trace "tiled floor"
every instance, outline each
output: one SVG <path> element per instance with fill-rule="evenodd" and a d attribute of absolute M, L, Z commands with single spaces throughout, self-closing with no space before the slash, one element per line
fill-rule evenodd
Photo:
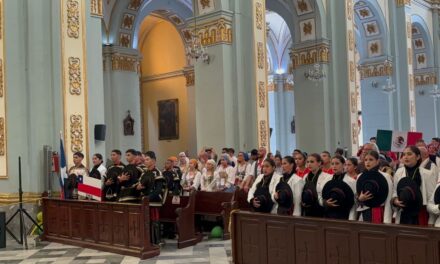
<path fill-rule="evenodd" d="M 77 247 L 55 243 L 41 242 L 34 246 L 31 242 L 28 250 L 24 250 L 21 245 L 12 240 L 8 240 L 6 249 L 0 249 L 0 263 L 16 264 L 17 263 L 37 263 L 41 264 L 46 263 L 55 263 L 59 264 L 68 263 L 123 263 L 127 264 L 142 263 L 149 264 L 194 263 L 231 264 L 231 240 L 224 241 L 213 239 L 209 240 L 205 238 L 202 242 L 194 246 L 183 249 L 177 249 L 175 240 L 166 240 L 166 244 L 161 250 L 161 255 L 155 258 L 141 261 L 137 258 Z"/>

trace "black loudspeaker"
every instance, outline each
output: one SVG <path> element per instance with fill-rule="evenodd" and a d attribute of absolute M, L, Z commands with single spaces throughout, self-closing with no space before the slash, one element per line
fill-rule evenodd
<path fill-rule="evenodd" d="M 106 127 L 106 125 L 102 124 L 97 124 L 96 126 L 95 124 L 94 134 L 95 140 L 101 141 L 105 141 Z"/>
<path fill-rule="evenodd" d="M 5 212 L 0 212 L 0 248 L 5 248 L 6 246 L 6 217 Z"/>

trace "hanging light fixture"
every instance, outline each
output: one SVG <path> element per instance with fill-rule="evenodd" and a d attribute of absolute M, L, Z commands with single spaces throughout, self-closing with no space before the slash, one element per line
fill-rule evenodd
<path fill-rule="evenodd" d="M 429 95 L 435 99 L 440 99 L 440 88 L 439 90 L 438 85 L 434 85 L 434 89 L 429 92 Z"/>
<path fill-rule="evenodd" d="M 395 86 L 392 82 L 392 79 L 390 78 L 388 78 L 385 85 L 382 86 L 382 90 L 385 94 L 386 93 L 390 94 L 395 92 L 396 90 Z"/>
<path fill-rule="evenodd" d="M 317 42 L 316 21 L 315 24 L 315 29 L 314 27 L 315 32 L 315 36 L 316 62 L 313 66 L 313 67 L 308 70 L 308 71 L 304 73 L 305 78 L 309 80 L 314 82 L 318 82 L 322 80 L 326 77 L 326 74 L 322 68 L 322 66 L 318 63 L 319 59 L 318 54 Z M 312 2 L 314 2 L 314 6 L 313 9 L 315 13 L 316 11 L 315 1 Z"/>
<path fill-rule="evenodd" d="M 194 27 L 192 32 L 191 33 L 191 39 L 190 39 L 186 49 L 186 54 L 189 59 L 193 61 L 197 61 L 200 59 L 204 62 L 208 64 L 210 63 L 210 57 L 208 53 L 207 52 L 207 48 L 203 45 L 200 37 L 197 33 L 197 18 L 195 6 L 195 1 L 193 1 L 194 23 Z"/>

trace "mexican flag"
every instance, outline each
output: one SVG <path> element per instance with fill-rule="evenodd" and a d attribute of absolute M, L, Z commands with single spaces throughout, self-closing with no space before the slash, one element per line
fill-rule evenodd
<path fill-rule="evenodd" d="M 415 145 L 418 140 L 423 138 L 423 134 L 419 132 L 404 132 L 400 131 L 382 130 L 378 130 L 376 138 L 377 138 L 377 143 L 379 150 L 383 151 L 402 152 L 407 146 L 411 145 Z"/>

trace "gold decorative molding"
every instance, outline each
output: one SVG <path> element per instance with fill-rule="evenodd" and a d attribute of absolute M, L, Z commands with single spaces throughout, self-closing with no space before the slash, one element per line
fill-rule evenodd
<path fill-rule="evenodd" d="M 288 84 L 290 83 L 285 82 L 283 86 L 283 91 L 293 91 L 294 89 L 294 85 L 292 84 Z"/>
<path fill-rule="evenodd" d="M 0 179 L 8 179 L 8 164 L 7 160 L 8 156 L 7 145 L 7 113 L 6 115 L 7 93 L 5 79 L 5 65 L 6 67 L 5 54 L 4 21 L 4 0 L 0 0 Z"/>
<path fill-rule="evenodd" d="M 232 44 L 232 21 L 224 18 L 220 18 L 215 20 L 203 23 L 197 26 L 197 30 L 195 33 L 200 37 L 202 46 L 207 46 L 223 44 Z M 194 30 L 193 25 L 182 30 L 182 34 L 186 43 L 189 43 L 192 37 Z"/>
<path fill-rule="evenodd" d="M 437 84 L 437 78 L 436 73 L 432 72 L 431 73 L 427 73 L 417 74 L 415 75 L 413 81 L 414 81 L 416 86 L 433 85 Z"/>
<path fill-rule="evenodd" d="M 265 83 L 261 81 L 260 81 L 258 85 L 258 89 L 259 91 L 258 95 L 259 107 L 262 108 L 266 107 L 266 96 L 267 92 L 266 90 Z"/>
<path fill-rule="evenodd" d="M 358 110 L 357 106 L 358 102 L 357 104 L 357 96 L 356 92 L 351 92 L 350 95 L 350 109 L 352 114 L 357 113 L 357 108 Z"/>
<path fill-rule="evenodd" d="M 67 12 L 67 33 L 68 37 L 73 38 L 79 38 L 80 25 L 79 14 L 80 13 L 78 1 L 74 0 L 69 0 L 66 2 Z"/>
<path fill-rule="evenodd" d="M 355 45 L 355 41 L 354 37 L 353 30 L 349 30 L 348 33 L 348 37 L 349 49 L 350 51 L 354 51 Z"/>
<path fill-rule="evenodd" d="M 355 80 L 356 70 L 355 65 L 353 61 L 349 61 L 349 78 L 350 82 L 355 82 Z"/>
<path fill-rule="evenodd" d="M 257 64 L 259 69 L 264 69 L 265 63 L 265 53 L 266 53 L 262 42 L 258 42 L 257 45 L 257 54 L 258 52 L 257 59 Z"/>
<path fill-rule="evenodd" d="M 263 8 L 261 3 L 259 2 L 257 2 L 256 5 L 256 16 L 255 20 L 256 24 L 256 28 L 259 30 L 262 30 L 263 26 Z"/>
<path fill-rule="evenodd" d="M 17 204 L 18 206 L 19 200 L 19 194 L 17 193 L 0 193 L 0 205 L 10 205 Z M 23 192 L 23 203 L 36 203 L 42 198 L 42 194 L 40 193 L 27 192 Z M 57 195 L 53 194 L 52 197 L 59 197 L 59 191 Z"/>
<path fill-rule="evenodd" d="M 91 0 L 91 15 L 94 16 L 102 18 L 103 16 L 103 5 L 102 0 Z"/>
<path fill-rule="evenodd" d="M 411 37 L 412 35 L 412 27 L 411 22 L 407 21 L 407 36 Z"/>
<path fill-rule="evenodd" d="M 396 3 L 397 7 L 401 7 L 407 5 L 411 5 L 411 0 L 396 0 Z"/>
<path fill-rule="evenodd" d="M 393 72 L 393 66 L 391 65 L 386 64 L 382 63 L 376 63 L 372 64 L 360 65 L 358 68 L 359 71 L 361 76 L 361 80 L 368 78 L 374 77 L 387 76 L 391 76 Z"/>
<path fill-rule="evenodd" d="M 6 154 L 6 150 L 5 148 L 6 144 L 6 140 L 5 133 L 6 135 L 5 128 L 5 119 L 2 117 L 0 117 L 0 156 L 5 156 Z"/>
<path fill-rule="evenodd" d="M 83 137 L 82 119 L 83 119 L 81 115 L 71 115 L 70 118 L 70 124 L 71 144 L 71 151 L 74 152 L 82 152 L 83 150 L 83 143 L 84 135 Z"/>
<path fill-rule="evenodd" d="M 2 98 L 4 94 L 4 84 L 3 77 L 4 79 L 3 70 L 3 61 L 0 57 L 0 98 Z"/>
<path fill-rule="evenodd" d="M 115 71 L 127 71 L 139 73 L 140 71 L 140 65 L 139 60 L 137 56 L 128 55 L 124 54 L 113 54 L 111 58 L 112 64 L 112 70 Z"/>
<path fill-rule="evenodd" d="M 408 57 L 408 64 L 411 65 L 413 64 L 413 59 L 412 48 L 410 47 L 408 47 L 408 55 L 407 53 Z"/>
<path fill-rule="evenodd" d="M 268 134 L 269 136 L 268 130 L 268 126 L 266 120 L 260 120 L 259 124 L 260 138 L 260 147 L 264 147 L 267 148 L 268 146 Z"/>
<path fill-rule="evenodd" d="M 328 44 L 321 44 L 317 45 L 304 48 L 298 49 L 294 49 L 290 52 L 290 56 L 292 61 L 292 65 L 293 69 L 297 68 L 304 65 L 312 65 L 316 63 L 329 63 L 330 59 L 330 50 Z"/>
<path fill-rule="evenodd" d="M 346 8 L 347 18 L 349 21 L 353 21 L 353 14 L 354 10 L 353 5 L 353 0 L 346 0 Z"/>
<path fill-rule="evenodd" d="M 187 87 L 192 86 L 196 85 L 195 84 L 195 73 L 193 69 L 192 70 L 184 71 L 184 75 L 186 79 L 186 85 Z"/>
<path fill-rule="evenodd" d="M 352 130 L 351 128 L 352 134 L 352 145 L 358 145 L 358 140 L 359 130 L 358 123 L 352 123 Z"/>
<path fill-rule="evenodd" d="M 88 5 L 92 2 L 75 0 L 61 0 L 61 47 L 62 69 L 63 114 L 63 124 L 64 140 L 67 163 L 72 165 L 74 152 L 80 151 L 85 155 L 84 160 L 88 163 L 89 148 L 88 133 L 88 83 L 87 78 L 86 25 L 86 20 L 91 14 L 91 10 Z"/>
<path fill-rule="evenodd" d="M 80 95 L 81 93 L 81 79 L 80 58 L 74 57 L 69 57 L 68 61 L 69 65 L 69 91 L 71 95 Z"/>
<path fill-rule="evenodd" d="M 414 79 L 413 74 L 409 74 L 409 88 L 410 92 L 413 92 L 415 88 L 415 83 Z"/>

